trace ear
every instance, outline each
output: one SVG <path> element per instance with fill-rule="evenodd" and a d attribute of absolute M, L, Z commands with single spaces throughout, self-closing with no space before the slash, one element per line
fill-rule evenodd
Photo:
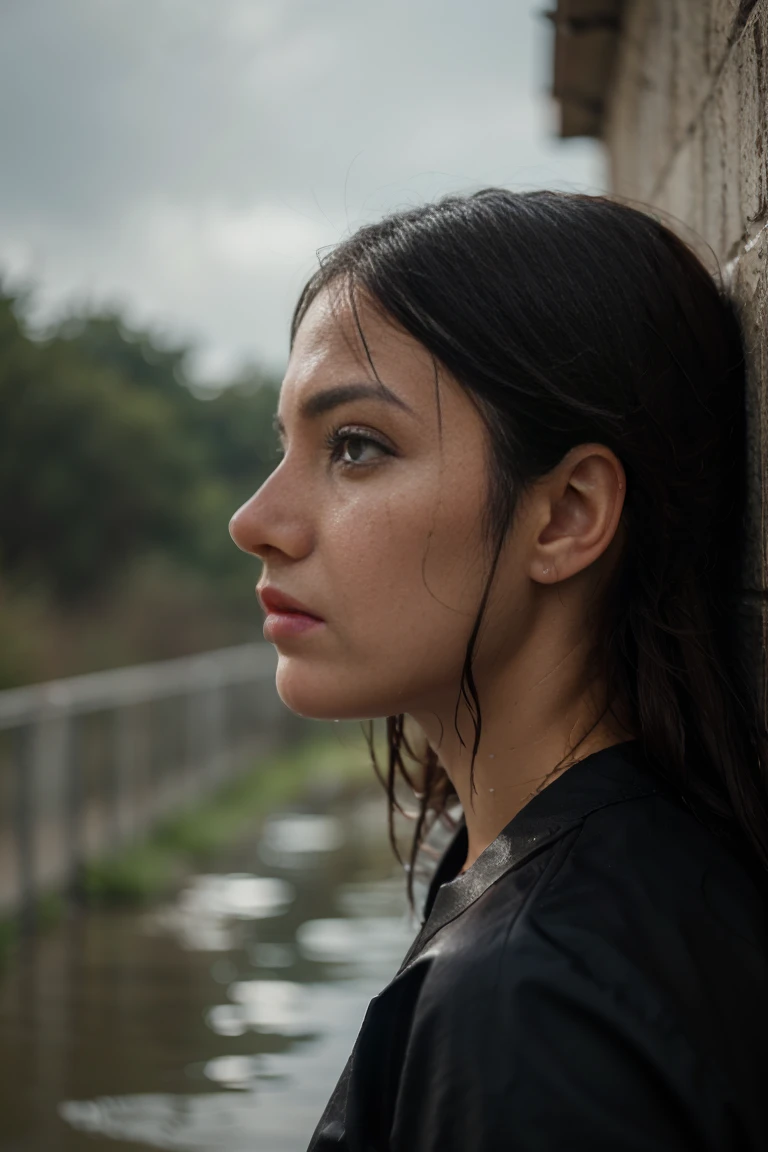
<path fill-rule="evenodd" d="M 626 476 L 621 462 L 611 450 L 601 444 L 584 444 L 572 449 L 555 468 L 535 485 L 539 529 L 534 541 L 529 574 L 533 580 L 545 584 L 561 582 L 585 569 L 606 552 L 614 538 L 619 524 L 626 491 Z"/>

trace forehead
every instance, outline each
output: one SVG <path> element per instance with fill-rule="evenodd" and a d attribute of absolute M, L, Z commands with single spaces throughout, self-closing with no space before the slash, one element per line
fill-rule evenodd
<path fill-rule="evenodd" d="M 424 382 L 434 380 L 433 358 L 423 346 L 385 317 L 363 296 L 359 295 L 354 309 L 348 295 L 331 287 L 322 290 L 308 308 L 297 331 L 282 389 L 284 394 L 304 387 L 308 382 L 358 380 L 375 381 L 376 377 L 366 351 L 366 345 L 379 377 L 404 395 L 407 390 L 411 398 L 423 389 Z"/>

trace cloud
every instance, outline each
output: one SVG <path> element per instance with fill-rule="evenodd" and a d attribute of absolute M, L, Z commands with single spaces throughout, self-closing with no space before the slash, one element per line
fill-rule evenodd
<path fill-rule="evenodd" d="M 600 188 L 605 179 L 598 145 L 588 141 L 556 141 L 549 98 L 550 33 L 534 4 L 502 0 L 391 0 L 385 5 L 343 0 L 139 0 L 6 0 L 0 55 L 0 128 L 4 158 L 4 191 L 0 212 L 0 267 L 33 278 L 39 285 L 38 316 L 54 316 L 74 300 L 122 300 L 131 314 L 199 340 L 199 372 L 218 372 L 253 356 L 278 369 L 285 362 L 289 312 L 320 246 L 334 242 L 355 225 L 396 207 L 483 184 Z"/>

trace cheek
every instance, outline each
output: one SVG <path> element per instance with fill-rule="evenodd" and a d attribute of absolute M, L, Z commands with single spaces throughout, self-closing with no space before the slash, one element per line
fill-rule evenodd
<path fill-rule="evenodd" d="M 477 508 L 466 499 L 444 493 L 441 501 L 389 496 L 378 503 L 362 500 L 337 513 L 324 525 L 318 540 L 324 586 L 328 591 L 329 628 L 314 646 L 297 647 L 279 659 L 277 685 L 282 700 L 295 711 L 318 718 L 365 718 L 415 710 L 438 693 L 457 690 L 465 651 L 481 595 L 483 577 Z"/>
<path fill-rule="evenodd" d="M 353 650 L 359 640 L 373 632 L 390 636 L 393 642 L 407 644 L 412 629 L 456 626 L 458 614 L 469 612 L 477 602 L 480 581 L 479 544 L 476 510 L 447 499 L 427 501 L 410 495 L 400 498 L 390 497 L 374 507 L 362 505 L 337 518 L 327 527 L 324 570 L 333 574 L 332 588 L 339 590 L 344 602 L 344 619 L 338 622 Z"/>

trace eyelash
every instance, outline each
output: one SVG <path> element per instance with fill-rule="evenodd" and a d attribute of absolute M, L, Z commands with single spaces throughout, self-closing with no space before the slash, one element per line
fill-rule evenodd
<path fill-rule="evenodd" d="M 330 454 L 331 463 L 338 462 L 341 468 L 347 470 L 352 470 L 370 467 L 373 464 L 347 461 L 340 459 L 340 452 L 342 445 L 349 441 L 353 440 L 366 444 L 372 444 L 386 454 L 392 456 L 393 452 L 378 440 L 361 432 L 355 432 L 351 426 L 338 426 L 329 431 L 325 438 L 325 444 Z M 282 459 L 285 453 L 281 448 L 277 450 L 277 457 Z"/>

